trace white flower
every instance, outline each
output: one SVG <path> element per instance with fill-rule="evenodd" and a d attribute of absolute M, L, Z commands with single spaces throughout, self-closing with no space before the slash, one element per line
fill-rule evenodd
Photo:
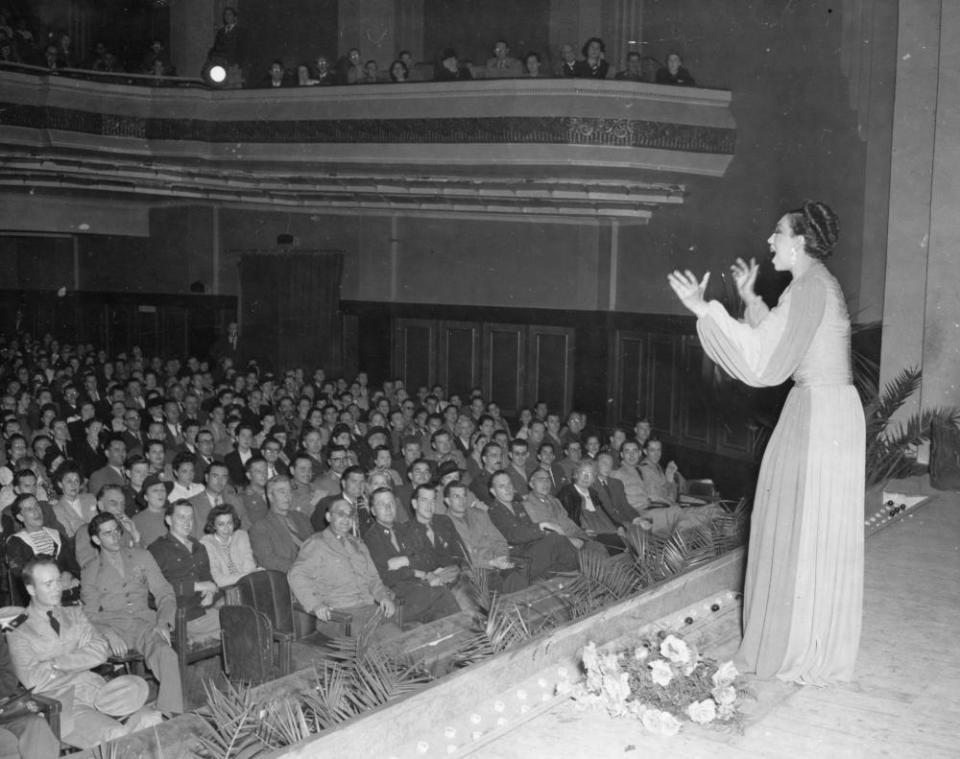
<path fill-rule="evenodd" d="M 716 705 L 713 699 L 709 698 L 702 701 L 693 703 L 688 706 L 686 710 L 687 714 L 693 722 L 700 724 L 707 724 L 713 721 L 716 717 Z"/>
<path fill-rule="evenodd" d="M 712 692 L 713 697 L 717 704 L 721 706 L 732 706 L 735 702 L 737 697 L 736 692 L 733 686 L 729 685 L 725 686 L 719 687 L 713 689 Z"/>
<path fill-rule="evenodd" d="M 716 672 L 712 675 L 713 686 L 720 687 L 731 685 L 739 674 L 732 661 L 727 661 L 718 668 Z"/>
<path fill-rule="evenodd" d="M 650 652 L 648 648 L 641 645 L 642 646 L 637 646 L 634 652 L 634 656 L 635 660 L 640 662 L 645 661 L 648 657 Z"/>
<path fill-rule="evenodd" d="M 641 719 L 645 729 L 653 734 L 665 736 L 672 736 L 677 734 L 680 730 L 681 724 L 674 716 L 666 712 L 654 709 L 649 709 L 643 713 Z"/>
<path fill-rule="evenodd" d="M 671 681 L 673 676 L 673 672 L 668 662 L 662 659 L 657 659 L 648 665 L 651 671 L 651 676 L 654 682 L 662 687 L 666 687 Z"/>
<path fill-rule="evenodd" d="M 691 653 L 689 648 L 685 642 L 673 635 L 668 635 L 662 642 L 660 648 L 660 654 L 675 664 L 687 664 L 691 659 Z"/>
<path fill-rule="evenodd" d="M 591 641 L 585 647 L 583 651 L 582 658 L 583 664 L 586 670 L 589 671 L 593 669 L 598 665 L 599 659 L 597 652 L 595 643 Z"/>

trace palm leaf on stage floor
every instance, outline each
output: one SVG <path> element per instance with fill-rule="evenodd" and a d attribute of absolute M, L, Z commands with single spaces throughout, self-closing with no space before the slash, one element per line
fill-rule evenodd
<path fill-rule="evenodd" d="M 315 719 L 318 731 L 328 728 L 353 717 L 357 714 L 350 697 L 353 680 L 352 666 L 338 662 L 326 660 L 316 669 L 316 685 L 305 694 L 305 703 Z"/>
<path fill-rule="evenodd" d="M 347 696 L 359 714 L 420 688 L 432 679 L 422 666 L 399 661 L 376 649 L 371 649 L 356 661 L 353 670 L 353 686 Z"/>
<path fill-rule="evenodd" d="M 459 668 L 482 660 L 530 639 L 534 634 L 516 603 L 505 601 L 501 595 L 494 595 L 485 618 L 480 620 L 474 634 L 465 639 L 454 654 L 454 662 Z"/>
<path fill-rule="evenodd" d="M 580 574 L 564 587 L 561 595 L 570 617 L 576 619 L 589 615 L 603 607 L 630 597 L 640 589 L 641 582 L 628 555 L 622 555 L 615 557 L 603 557 L 591 552 L 581 552 L 579 556 L 580 562 Z"/>
<path fill-rule="evenodd" d="M 224 691 L 211 684 L 205 683 L 208 711 L 205 717 L 212 728 L 212 733 L 197 736 L 204 750 L 217 759 L 252 759 L 270 748 L 261 735 L 259 718 L 262 705 L 247 686 L 236 686 L 228 682 Z"/>

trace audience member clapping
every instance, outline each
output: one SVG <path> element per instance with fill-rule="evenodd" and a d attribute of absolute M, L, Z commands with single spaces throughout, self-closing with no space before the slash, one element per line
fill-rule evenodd
<path fill-rule="evenodd" d="M 607 76 L 609 65 L 605 59 L 605 43 L 599 37 L 592 37 L 587 40 L 582 49 L 583 58 L 574 65 L 574 76 L 580 78 L 586 78 L 603 79 Z"/>

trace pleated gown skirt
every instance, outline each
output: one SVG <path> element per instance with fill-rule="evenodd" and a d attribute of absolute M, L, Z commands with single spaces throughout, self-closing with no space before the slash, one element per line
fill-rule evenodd
<path fill-rule="evenodd" d="M 754 673 L 759 677 L 819 685 L 852 679 L 861 631 L 863 589 L 865 428 L 861 402 L 853 385 L 799 386 L 792 388 L 764 455 L 754 501 L 745 583 L 743 617 L 743 640 L 735 661 L 742 672 Z"/>

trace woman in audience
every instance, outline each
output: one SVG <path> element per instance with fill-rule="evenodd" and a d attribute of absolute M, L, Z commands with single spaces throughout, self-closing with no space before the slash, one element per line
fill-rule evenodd
<path fill-rule="evenodd" d="M 850 324 L 841 287 L 823 264 L 838 241 L 839 219 L 824 202 L 807 202 L 782 216 L 768 240 L 775 270 L 790 272 L 792 280 L 771 311 L 754 289 L 758 267 L 739 258 L 731 269 L 738 291 L 746 306 L 745 322 L 732 318 L 720 303 L 703 299 L 710 272 L 699 281 L 690 271 L 671 273 L 669 283 L 684 305 L 698 317 L 698 333 L 705 352 L 733 376 L 752 386 L 777 386 L 792 376 L 794 383 L 763 457 L 752 515 L 743 607 L 743 639 L 735 663 L 740 671 L 791 682 L 820 685 L 852 679 L 859 644 L 863 589 L 863 525 L 865 442 L 863 407 L 851 381 Z"/>
<path fill-rule="evenodd" d="M 7 539 L 5 547 L 7 565 L 13 577 L 19 581 L 23 568 L 29 561 L 42 556 L 52 558 L 60 569 L 63 589 L 63 605 L 78 604 L 80 570 L 73 553 L 72 545 L 55 529 L 44 526 L 43 513 L 35 496 L 28 493 L 21 493 L 14 501 L 10 508 L 11 514 L 21 528 Z M 25 598 L 25 592 L 20 588 Z"/>
<path fill-rule="evenodd" d="M 670 52 L 667 57 L 667 65 L 661 68 L 656 72 L 655 79 L 656 83 L 678 86 L 696 86 L 695 81 L 687 69 L 683 67 L 680 54 L 676 52 Z"/>
<path fill-rule="evenodd" d="M 605 58 L 605 43 L 599 37 L 592 37 L 587 40 L 582 49 L 583 58 L 575 64 L 573 76 L 580 78 L 589 78 L 602 79 L 606 78 L 609 66 Z"/>
<path fill-rule="evenodd" d="M 545 75 L 541 68 L 541 60 L 539 54 L 536 52 L 532 51 L 527 53 L 524 59 L 524 70 L 525 76 L 532 78 L 540 78 L 545 76 Z"/>
<path fill-rule="evenodd" d="M 222 588 L 234 584 L 242 577 L 258 569 L 254 560 L 247 532 L 240 528 L 240 520 L 233 507 L 228 504 L 222 504 L 211 509 L 204 527 L 204 535 L 200 540 L 208 552 L 211 574 L 218 587 Z"/>
<path fill-rule="evenodd" d="M 304 63 L 302 63 L 297 66 L 297 86 L 315 86 L 319 84 L 318 80 L 311 78 L 308 65 Z"/>
<path fill-rule="evenodd" d="M 396 83 L 400 83 L 407 82 L 409 78 L 409 70 L 406 64 L 397 58 L 391 65 L 389 71 L 391 82 Z"/>

